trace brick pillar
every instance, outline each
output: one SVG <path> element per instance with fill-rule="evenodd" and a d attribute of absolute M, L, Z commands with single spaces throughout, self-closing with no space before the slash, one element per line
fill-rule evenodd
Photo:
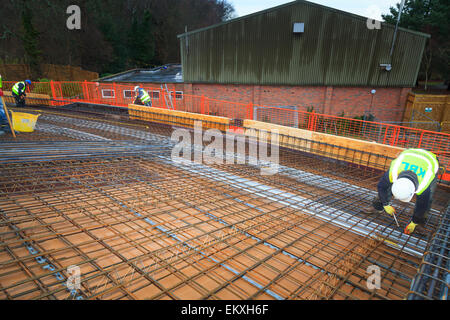
<path fill-rule="evenodd" d="M 257 85 L 255 85 L 253 86 L 252 95 L 252 104 L 260 105 L 261 103 L 261 86 Z"/>
<path fill-rule="evenodd" d="M 406 112 L 406 103 L 408 95 L 412 88 L 402 88 L 399 97 L 399 105 L 402 109 L 403 110 L 399 116 L 399 119 L 395 119 L 398 121 L 403 121 L 404 115 L 405 110 Z"/>
<path fill-rule="evenodd" d="M 402 88 L 400 93 L 399 100 L 399 106 L 404 107 L 406 106 L 406 102 L 408 94 L 411 90 L 411 88 Z"/>
<path fill-rule="evenodd" d="M 192 95 L 194 94 L 193 90 L 193 86 L 192 83 L 184 83 L 184 87 L 183 90 L 185 94 Z"/>
<path fill-rule="evenodd" d="M 332 86 L 328 86 L 326 89 L 325 93 L 324 102 L 323 113 L 326 114 L 332 114 L 332 102 L 333 92 L 333 88 Z"/>
<path fill-rule="evenodd" d="M 188 99 L 184 98 L 184 101 L 186 110 L 200 110 L 200 106 L 196 109 L 194 105 L 195 104 L 194 100 L 196 99 Z M 194 95 L 192 83 L 184 83 L 183 90 L 184 94 L 190 95 Z"/>

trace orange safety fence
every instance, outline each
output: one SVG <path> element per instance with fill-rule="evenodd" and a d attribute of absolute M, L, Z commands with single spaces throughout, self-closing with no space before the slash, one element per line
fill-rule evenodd
<path fill-rule="evenodd" d="M 377 142 L 383 144 L 405 148 L 423 148 L 441 154 L 441 158 L 445 158 L 441 163 L 450 169 L 450 161 L 448 153 L 450 149 L 450 134 L 390 124 L 348 118 L 298 110 L 295 106 L 289 107 L 276 107 L 239 103 L 186 94 L 181 91 L 167 91 L 159 87 L 143 84 L 138 84 L 148 92 L 152 98 L 152 106 L 157 107 L 210 115 L 221 116 L 236 120 L 250 119 L 319 132 Z M 134 85 L 130 84 L 102 83 L 96 82 L 51 81 L 47 82 L 36 82 L 27 88 L 27 92 L 50 95 L 50 105 L 59 106 L 79 102 L 125 107 L 134 102 Z M 3 81 L 4 90 L 10 90 L 15 82 Z M 234 121 L 235 126 L 242 125 L 242 121 Z"/>

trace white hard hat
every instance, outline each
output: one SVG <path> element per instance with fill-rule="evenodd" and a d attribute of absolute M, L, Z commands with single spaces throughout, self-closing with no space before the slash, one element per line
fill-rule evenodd
<path fill-rule="evenodd" d="M 392 186 L 392 193 L 394 197 L 395 198 L 403 202 L 410 202 L 415 193 L 416 189 L 415 184 L 410 179 L 406 178 L 400 178 L 394 182 Z"/>
<path fill-rule="evenodd" d="M 137 91 L 141 88 L 139 86 L 135 86 L 134 90 Z"/>

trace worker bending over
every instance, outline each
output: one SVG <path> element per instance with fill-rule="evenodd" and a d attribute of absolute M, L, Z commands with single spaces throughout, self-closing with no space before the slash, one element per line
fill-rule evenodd
<path fill-rule="evenodd" d="M 17 82 L 12 88 L 12 94 L 15 99 L 16 103 L 16 107 L 25 107 L 25 102 L 26 90 L 27 86 L 31 86 L 31 82 L 30 80 L 26 80 L 22 82 Z"/>
<path fill-rule="evenodd" d="M 373 202 L 373 207 L 380 212 L 384 211 L 390 215 L 395 214 L 395 210 L 390 204 L 392 196 L 397 199 L 403 202 L 410 202 L 414 195 L 417 194 L 414 212 L 411 222 L 405 228 L 404 233 L 409 234 L 413 233 L 418 224 L 422 226 L 425 222 L 432 203 L 432 199 L 437 183 L 437 174 L 439 167 L 438 161 L 435 154 L 422 149 L 407 149 L 402 152 L 391 164 L 389 169 L 380 180 L 378 184 L 378 196 Z"/>
<path fill-rule="evenodd" d="M 150 96 L 147 91 L 146 91 L 138 86 L 136 86 L 135 89 L 136 98 L 134 104 L 142 105 L 151 107 L 152 105 L 152 101 Z"/>

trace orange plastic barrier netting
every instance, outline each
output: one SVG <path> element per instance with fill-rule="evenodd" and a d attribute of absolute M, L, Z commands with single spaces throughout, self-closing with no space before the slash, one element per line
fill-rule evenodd
<path fill-rule="evenodd" d="M 450 134 L 389 124 L 354 119 L 297 110 L 296 107 L 284 108 L 254 105 L 214 99 L 203 96 L 189 95 L 181 91 L 167 91 L 154 85 L 140 85 L 152 96 L 152 106 L 207 115 L 222 116 L 233 120 L 232 126 L 239 126 L 244 119 L 250 119 L 319 132 L 371 141 L 388 145 L 406 148 L 423 148 L 438 153 L 444 166 L 450 168 Z M 127 106 L 134 102 L 134 85 L 128 85 L 112 83 L 52 81 L 48 82 L 34 82 L 31 87 L 27 88 L 28 92 L 48 95 L 53 106 L 63 105 L 68 103 L 81 102 L 119 106 Z M 14 82 L 3 81 L 4 90 L 11 90 Z"/>

